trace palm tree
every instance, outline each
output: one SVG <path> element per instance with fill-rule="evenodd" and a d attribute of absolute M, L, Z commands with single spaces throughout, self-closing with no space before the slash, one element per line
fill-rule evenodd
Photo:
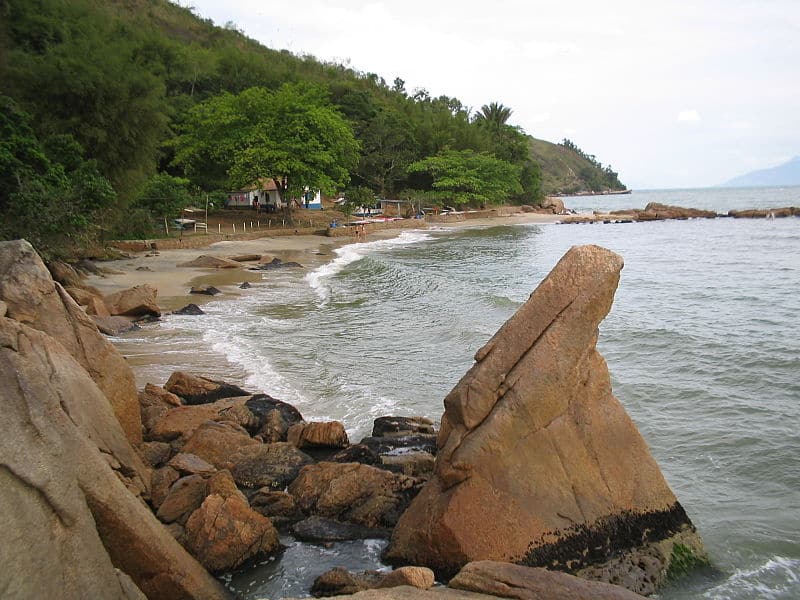
<path fill-rule="evenodd" d="M 483 105 L 480 110 L 475 114 L 474 121 L 478 123 L 484 123 L 492 126 L 498 128 L 505 125 L 513 112 L 512 109 L 496 102 L 493 102 L 487 105 Z"/>

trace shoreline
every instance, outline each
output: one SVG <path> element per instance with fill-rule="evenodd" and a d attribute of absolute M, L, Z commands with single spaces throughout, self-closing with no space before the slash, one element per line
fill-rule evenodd
<path fill-rule="evenodd" d="M 212 300 L 231 299 L 243 295 L 238 287 L 242 282 L 255 283 L 263 281 L 263 271 L 255 271 L 247 269 L 254 262 L 242 262 L 241 268 L 218 269 L 178 266 L 202 255 L 225 257 L 244 254 L 256 254 L 277 258 L 284 262 L 298 262 L 306 269 L 314 269 L 334 259 L 336 249 L 351 244 L 391 239 L 413 229 L 389 228 L 369 233 L 361 240 L 351 236 L 330 237 L 316 234 L 269 236 L 254 239 L 217 241 L 205 247 L 132 252 L 129 257 L 101 263 L 104 275 L 88 275 L 86 283 L 96 288 L 104 295 L 147 283 L 158 290 L 157 303 L 164 312 L 175 310 L 190 303 L 201 305 Z M 521 212 L 502 216 L 430 224 L 422 222 L 419 230 L 472 228 L 521 224 L 553 224 L 562 220 L 563 216 Z M 222 293 L 214 296 L 188 293 L 192 286 L 211 285 L 220 289 Z"/>

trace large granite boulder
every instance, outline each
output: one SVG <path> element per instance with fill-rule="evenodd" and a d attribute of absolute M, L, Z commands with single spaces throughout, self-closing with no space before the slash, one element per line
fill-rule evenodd
<path fill-rule="evenodd" d="M 200 507 L 192 513 L 186 524 L 185 545 L 189 552 L 194 556 L 211 572 L 220 572 L 235 569 L 248 561 L 277 551 L 280 547 L 278 534 L 268 518 L 251 509 L 246 500 L 235 495 L 223 496 L 215 492 L 207 496 Z"/>
<path fill-rule="evenodd" d="M 265 442 L 276 442 L 287 441 L 288 431 L 291 426 L 304 420 L 302 415 L 296 408 L 289 404 L 265 394 L 256 394 L 246 402 L 246 406 L 251 413 L 256 416 L 258 420 L 257 425 L 251 433 L 257 436 Z"/>
<path fill-rule="evenodd" d="M 250 437 L 245 430 L 234 424 L 227 422 L 221 423 L 206 421 L 198 427 L 183 447 L 182 452 L 189 454 L 194 454 L 220 469 L 228 468 L 230 457 L 241 448 L 252 445 L 262 446 L 261 442 Z"/>
<path fill-rule="evenodd" d="M 289 443 L 280 442 L 267 444 L 260 443 L 240 447 L 235 453 L 231 454 L 227 465 L 236 483 L 243 487 L 257 489 L 266 487 L 275 490 L 282 490 L 292 481 L 296 478 L 301 468 L 309 464 L 313 463 L 313 459 Z"/>
<path fill-rule="evenodd" d="M 147 426 L 145 438 L 157 441 L 170 442 L 174 440 L 185 442 L 192 436 L 197 428 L 207 421 L 228 420 L 220 418 L 222 414 L 232 407 L 244 404 L 249 397 L 245 396 L 238 398 L 230 398 L 207 404 L 187 406 L 179 406 L 161 411 L 164 405 L 149 405 L 143 412 Z"/>
<path fill-rule="evenodd" d="M 572 247 L 519 310 L 476 355 L 476 363 L 446 397 L 434 475 L 400 519 L 386 554 L 389 561 L 429 566 L 442 575 L 451 576 L 469 561 L 489 559 L 574 572 L 614 562 L 611 568 L 587 573 L 602 578 L 623 579 L 619 570 L 639 563 L 635 559 L 627 563 L 620 557 L 645 555 L 658 557 L 660 578 L 649 569 L 636 574 L 637 582 L 629 581 L 629 587 L 639 592 L 662 582 L 676 542 L 700 555 L 703 547 L 688 517 L 667 484 L 639 432 L 612 392 L 607 366 L 595 347 L 599 324 L 610 309 L 623 264 L 620 256 L 596 246 Z"/>
<path fill-rule="evenodd" d="M 164 387 L 170 392 L 182 398 L 187 405 L 193 405 L 210 403 L 221 399 L 251 395 L 250 393 L 233 384 L 183 372 L 177 370 L 170 377 Z"/>
<path fill-rule="evenodd" d="M 344 463 L 322 462 L 304 467 L 287 490 L 293 495 L 299 507 L 307 514 L 314 514 L 371 527 L 393 527 L 399 517 L 419 488 L 420 480 L 357 463 Z"/>
<path fill-rule="evenodd" d="M 507 598 L 524 600 L 644 600 L 642 596 L 619 586 L 597 581 L 591 581 L 560 572 L 547 570 L 542 568 L 533 568 L 501 562 L 487 561 L 476 561 L 466 565 L 447 585 L 452 588 Z"/>
<path fill-rule="evenodd" d="M 349 446 L 349 440 L 343 424 L 337 421 L 329 421 L 327 422 L 303 422 L 294 424 L 288 429 L 287 436 L 288 442 L 301 449 L 328 448 L 340 449 Z"/>
<path fill-rule="evenodd" d="M 111 315 L 118 316 L 144 317 L 149 316 L 159 317 L 161 312 L 156 300 L 158 291 L 154 287 L 148 284 L 144 284 L 127 289 L 105 296 L 104 301 Z"/>
<path fill-rule="evenodd" d="M 49 272 L 30 244 L 23 240 L 0 242 L 0 299 L 6 303 L 8 317 L 43 332 L 59 341 L 88 373 L 105 395 L 130 442 L 137 446 L 142 440 L 142 428 L 134 376 L 131 370 L 123 358 L 105 337 L 101 335 L 91 319 L 58 283 L 54 282 Z M 144 476 L 144 465 L 140 462 L 136 465 L 128 465 Z"/>
<path fill-rule="evenodd" d="M 227 596 L 222 586 L 206 573 L 165 530 L 139 498 L 122 481 L 136 476 L 124 466 L 125 453 L 132 452 L 103 392 L 64 347 L 48 335 L 7 318 L 0 318 L 0 400 L 4 409 L 0 413 L 0 454 L 4 468 L 0 470 L 0 523 L 5 541 L 0 546 L 4 596 L 19 598 L 143 598 L 137 587 L 149 598 L 223 599 Z"/>

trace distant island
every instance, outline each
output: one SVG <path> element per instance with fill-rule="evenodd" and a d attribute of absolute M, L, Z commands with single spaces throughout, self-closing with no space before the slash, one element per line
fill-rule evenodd
<path fill-rule="evenodd" d="M 796 156 L 786 163 L 771 168 L 753 171 L 743 175 L 734 178 L 721 185 L 725 187 L 775 186 L 787 186 L 800 185 L 800 156 Z"/>

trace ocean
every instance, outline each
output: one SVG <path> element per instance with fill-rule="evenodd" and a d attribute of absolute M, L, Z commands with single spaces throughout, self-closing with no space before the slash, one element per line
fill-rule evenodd
<path fill-rule="evenodd" d="M 384 415 L 423 415 L 438 420 L 443 410 L 442 399 L 472 364 L 474 353 L 526 299 L 561 256 L 574 244 L 599 244 L 622 255 L 625 263 L 612 311 L 600 327 L 599 350 L 607 360 L 615 393 L 639 427 L 669 483 L 706 542 L 714 566 L 673 584 L 659 594 L 665 600 L 704 598 L 716 600 L 800 598 L 800 283 L 800 219 L 744 220 L 724 219 L 621 224 L 492 226 L 403 232 L 397 238 L 346 245 L 308 269 L 266 272 L 263 281 L 237 299 L 208 303 L 204 317 L 170 316 L 116 342 L 133 366 L 139 382 L 163 384 L 174 369 L 190 370 L 230 380 L 254 391 L 263 391 L 297 406 L 307 420 L 334 419 L 344 422 L 352 442 L 370 433 L 373 418 Z M 368 540 L 318 547 L 286 539 L 284 556 L 223 578 L 229 587 L 249 599 L 305 595 L 315 576 L 336 565 L 352 569 L 383 568 L 378 559 L 385 542 Z M 640 191 L 624 196 L 564 198 L 567 207 L 580 211 L 641 207 L 652 201 L 720 211 L 800 205 L 800 187 Z"/>

